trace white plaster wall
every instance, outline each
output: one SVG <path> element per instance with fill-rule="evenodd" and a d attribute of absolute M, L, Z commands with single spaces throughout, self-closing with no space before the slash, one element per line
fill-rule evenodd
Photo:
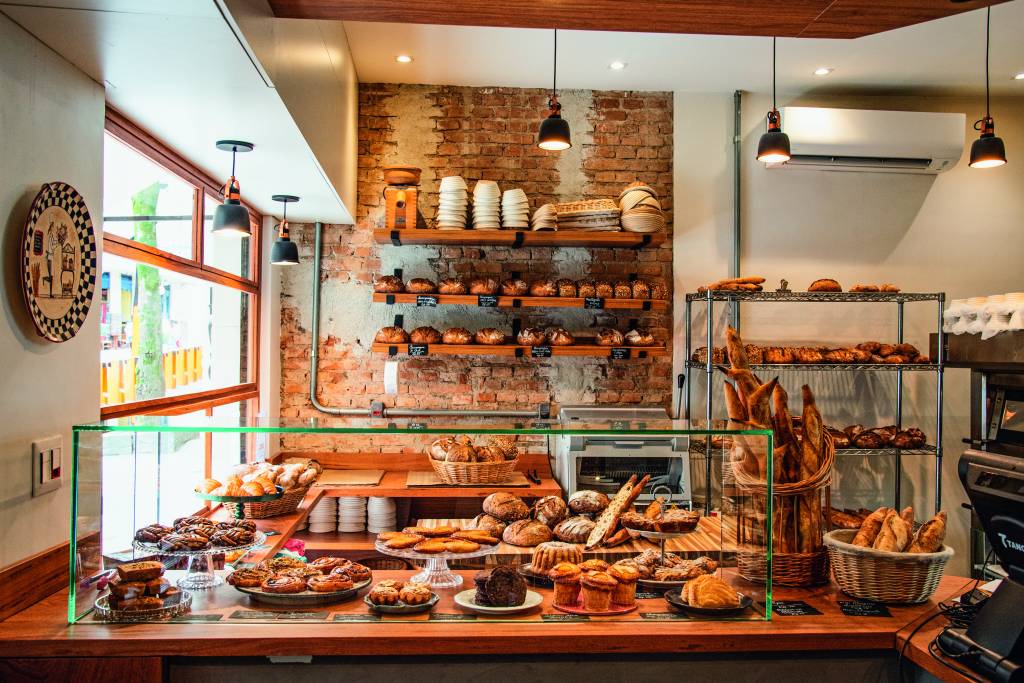
<path fill-rule="evenodd" d="M 786 277 L 793 289 L 803 289 L 816 278 L 835 277 L 843 284 L 894 282 L 907 291 L 945 291 L 949 299 L 1021 289 L 1024 251 L 1024 163 L 1024 131 L 1024 97 L 993 100 L 993 114 L 1011 162 L 999 169 L 970 170 L 966 160 L 975 132 L 967 130 L 964 157 L 956 168 L 938 176 L 767 170 L 755 160 L 756 145 L 770 101 L 767 95 L 747 94 L 743 97 L 742 210 L 743 219 L 742 274 L 765 276 L 772 290 Z M 682 368 L 683 293 L 729 273 L 732 215 L 732 94 L 675 94 L 675 260 L 677 372 Z M 895 339 L 896 305 L 856 305 L 746 304 L 743 316 L 744 337 L 751 342 L 846 342 Z M 893 420 L 894 382 L 887 375 L 790 373 L 782 378 L 791 394 L 807 381 L 815 390 L 826 421 L 841 426 L 854 422 L 882 424 Z M 956 475 L 956 463 L 969 429 L 969 371 L 946 370 L 943 506 L 950 514 L 950 543 L 958 550 L 950 571 L 967 573 L 969 514 L 959 506 L 966 499 Z M 839 463 L 837 478 L 838 503 L 854 507 L 892 501 L 892 462 L 851 457 Z M 967 113 L 968 129 L 983 112 L 982 98 L 804 97 L 778 103 L 788 105 L 959 112 Z M 933 463 L 930 457 L 906 457 L 903 470 L 903 500 L 925 515 L 934 505 Z M 920 426 L 934 436 L 934 379 L 921 375 L 908 379 L 904 402 L 904 424 Z M 924 348 L 937 320 L 935 304 L 907 304 L 906 339 Z M 695 392 L 694 415 L 703 415 L 703 387 Z M 703 345 L 704 317 L 696 316 L 701 333 L 694 346 Z M 702 371 L 691 381 L 703 386 Z"/>
<path fill-rule="evenodd" d="M 22 301 L 18 256 L 22 231 L 33 199 L 43 182 L 59 180 L 71 183 L 84 197 L 99 234 L 102 214 L 102 146 L 104 106 L 104 89 L 4 16 L 0 15 L 0 181 L 0 220 L 3 226 L 2 257 L 3 290 L 0 323 L 0 358 L 4 364 L 0 380 L 0 568 L 69 539 L 71 425 L 99 419 L 99 338 L 98 309 L 96 303 L 77 338 L 61 344 L 46 342 L 36 334 Z M 64 436 L 66 483 L 58 492 L 31 498 L 31 440 L 58 434 Z"/>

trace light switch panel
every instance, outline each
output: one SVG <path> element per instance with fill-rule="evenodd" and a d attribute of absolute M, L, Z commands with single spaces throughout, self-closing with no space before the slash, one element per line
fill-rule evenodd
<path fill-rule="evenodd" d="M 37 496 L 56 490 L 62 486 L 64 469 L 63 464 L 63 440 L 60 435 L 37 440 L 32 443 L 32 474 L 33 478 L 32 495 Z"/>

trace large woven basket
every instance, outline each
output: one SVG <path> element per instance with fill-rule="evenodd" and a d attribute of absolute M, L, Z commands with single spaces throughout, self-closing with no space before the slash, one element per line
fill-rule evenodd
<path fill-rule="evenodd" d="M 446 484 L 464 485 L 487 484 L 500 484 L 509 480 L 518 462 L 518 457 L 514 460 L 492 463 L 486 462 L 474 463 L 441 461 L 428 457 L 428 459 L 438 477 Z"/>
<path fill-rule="evenodd" d="M 858 530 L 835 530 L 825 535 L 824 540 L 830 559 L 833 575 L 841 590 L 852 597 L 885 603 L 919 603 L 928 600 L 935 592 L 943 575 L 946 564 L 955 552 L 948 545 L 934 553 L 896 553 L 855 546 L 850 544 Z"/>
<path fill-rule="evenodd" d="M 236 503 L 226 502 L 221 504 L 230 511 L 235 518 L 262 519 L 287 514 L 294 512 L 305 497 L 310 487 L 304 486 L 285 491 L 280 498 L 265 502 L 245 503 Z"/>

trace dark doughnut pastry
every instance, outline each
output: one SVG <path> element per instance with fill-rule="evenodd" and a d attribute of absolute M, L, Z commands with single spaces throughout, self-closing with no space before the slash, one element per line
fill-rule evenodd
<path fill-rule="evenodd" d="M 135 536 L 135 540 L 146 543 L 157 543 L 165 536 L 175 531 L 170 527 L 158 524 L 152 524 L 137 530 Z"/>
<path fill-rule="evenodd" d="M 254 532 L 241 528 L 234 528 L 232 529 L 222 529 L 215 532 L 210 538 L 210 542 L 215 546 L 228 547 L 234 547 L 251 544 L 255 540 L 255 536 Z"/>

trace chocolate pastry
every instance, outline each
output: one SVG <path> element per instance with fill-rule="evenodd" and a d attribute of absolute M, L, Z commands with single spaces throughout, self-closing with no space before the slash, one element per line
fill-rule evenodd
<path fill-rule="evenodd" d="M 442 335 L 442 343 L 447 344 L 457 344 L 462 345 L 474 343 L 474 336 L 469 330 L 459 327 L 447 329 Z"/>
<path fill-rule="evenodd" d="M 651 287 L 646 281 L 637 279 L 632 282 L 632 287 L 631 298 L 636 299 L 648 299 L 651 295 Z"/>
<path fill-rule="evenodd" d="M 208 517 L 198 516 L 188 516 L 175 519 L 173 523 L 174 528 L 178 528 L 194 524 L 208 524 L 212 522 Z"/>
<path fill-rule="evenodd" d="M 596 343 L 601 346 L 622 346 L 624 343 L 624 337 L 618 330 L 608 328 L 600 331 L 596 339 Z"/>
<path fill-rule="evenodd" d="M 667 287 L 663 281 L 655 281 L 651 283 L 650 290 L 650 299 L 664 300 L 668 298 L 668 291 Z"/>
<path fill-rule="evenodd" d="M 632 298 L 632 284 L 627 281 L 616 281 L 614 285 L 614 298 Z"/>
<path fill-rule="evenodd" d="M 476 295 L 493 295 L 498 293 L 499 285 L 495 278 L 487 277 L 475 278 L 470 281 L 469 286 L 469 293 Z"/>
<path fill-rule="evenodd" d="M 827 278 L 814 281 L 808 288 L 807 292 L 843 292 L 841 285 L 836 280 Z"/>
<path fill-rule="evenodd" d="M 426 294 L 435 293 L 437 290 L 437 285 L 431 280 L 424 278 L 414 278 L 410 280 L 406 286 L 406 290 L 410 293 L 417 294 Z"/>
<path fill-rule="evenodd" d="M 387 276 L 383 276 L 375 280 L 373 287 L 375 293 L 400 293 L 404 291 L 405 287 L 401 279 L 392 275 Z"/>
<path fill-rule="evenodd" d="M 765 364 L 791 364 L 795 362 L 793 351 L 792 347 L 766 347 L 763 355 Z"/>
<path fill-rule="evenodd" d="M 556 281 L 556 285 L 559 297 L 570 298 L 575 298 L 578 294 L 578 290 L 576 284 L 571 280 L 563 278 Z"/>
<path fill-rule="evenodd" d="M 500 345 L 505 343 L 506 339 L 506 335 L 499 330 L 492 328 L 485 328 L 476 332 L 475 341 L 480 344 L 487 345 Z"/>
<path fill-rule="evenodd" d="M 228 576 L 226 580 L 230 585 L 249 588 L 255 588 L 260 586 L 262 582 L 269 578 L 273 574 L 266 570 L 254 568 L 241 568 L 234 571 Z"/>
<path fill-rule="evenodd" d="M 466 294 L 468 290 L 464 282 L 458 278 L 444 278 L 438 284 L 438 290 L 441 294 L 458 295 Z"/>
<path fill-rule="evenodd" d="M 409 338 L 408 333 L 402 328 L 395 326 L 391 326 L 383 328 L 377 332 L 374 339 L 375 343 L 384 343 L 388 344 L 403 343 L 409 343 Z"/>
<path fill-rule="evenodd" d="M 500 284 L 501 294 L 507 296 L 525 296 L 529 290 L 528 284 L 523 279 L 507 279 Z"/>
<path fill-rule="evenodd" d="M 435 344 L 442 343 L 442 336 L 440 332 L 434 328 L 429 326 L 422 326 L 414 329 L 410 335 L 410 342 L 418 344 Z"/>
<path fill-rule="evenodd" d="M 206 537 L 196 534 L 182 534 L 176 532 L 163 537 L 159 543 L 160 548 L 167 551 L 202 550 L 210 547 L 210 540 Z"/>
<path fill-rule="evenodd" d="M 209 539 L 211 543 L 216 546 L 229 547 L 235 547 L 250 544 L 255 540 L 255 536 L 253 532 L 242 528 L 233 528 L 231 529 L 222 529 L 215 532 Z"/>
<path fill-rule="evenodd" d="M 595 287 L 596 296 L 603 298 L 614 298 L 615 290 L 612 284 L 604 280 L 600 280 L 596 282 Z"/>
<path fill-rule="evenodd" d="M 561 541 L 571 543 L 585 543 L 596 524 L 595 522 L 588 517 L 579 515 L 564 520 L 556 525 L 553 531 L 556 538 Z"/>
<path fill-rule="evenodd" d="M 241 528 L 254 532 L 258 529 L 255 521 L 248 519 L 233 519 L 222 521 L 217 523 L 218 529 Z"/>
<path fill-rule="evenodd" d="M 556 295 L 558 290 L 553 280 L 548 279 L 544 279 L 533 283 L 530 287 L 529 292 L 531 296 L 540 297 L 551 297 Z"/>
<path fill-rule="evenodd" d="M 852 442 L 856 448 L 869 449 L 876 449 L 884 447 L 884 442 L 881 436 L 872 430 L 866 430 L 852 438 Z"/>
<path fill-rule="evenodd" d="M 579 298 L 592 298 L 597 296 L 596 285 L 594 281 L 590 279 L 585 279 L 577 282 L 577 290 Z"/>
<path fill-rule="evenodd" d="M 653 346 L 656 342 L 655 338 L 650 333 L 643 329 L 638 328 L 630 331 L 625 336 L 626 345 L 640 347 Z"/>
<path fill-rule="evenodd" d="M 212 521 L 207 520 L 207 523 L 189 525 L 177 528 L 174 532 L 180 534 L 192 534 L 202 536 L 208 539 L 212 537 L 218 530 L 218 529 Z"/>
<path fill-rule="evenodd" d="M 550 344 L 554 346 L 567 346 L 575 343 L 574 337 L 566 329 L 559 327 L 557 328 L 553 328 L 547 331 L 547 339 Z"/>
<path fill-rule="evenodd" d="M 499 565 L 492 569 L 489 576 L 485 580 L 485 590 L 489 604 L 498 607 L 508 607 L 522 605 L 525 601 L 527 589 L 526 581 L 515 568 L 505 565 Z"/>
<path fill-rule="evenodd" d="M 135 534 L 135 540 L 146 543 L 156 543 L 165 536 L 173 532 L 173 528 L 158 524 L 152 524 L 138 530 Z"/>
<path fill-rule="evenodd" d="M 519 333 L 517 337 L 517 343 L 526 346 L 543 346 L 546 342 L 546 336 L 544 331 L 539 328 L 524 328 Z"/>
<path fill-rule="evenodd" d="M 807 347 L 803 347 L 795 349 L 795 362 L 803 364 L 819 364 L 824 362 L 824 354 L 818 349 Z"/>
<path fill-rule="evenodd" d="M 474 583 L 476 590 L 474 598 L 475 604 L 485 606 L 491 606 L 486 590 L 487 582 L 490 577 L 490 570 L 483 570 L 474 575 Z"/>
<path fill-rule="evenodd" d="M 534 513 L 537 520 L 552 528 L 568 517 L 568 509 L 566 504 L 559 496 L 546 496 L 539 499 L 534 506 Z"/>

